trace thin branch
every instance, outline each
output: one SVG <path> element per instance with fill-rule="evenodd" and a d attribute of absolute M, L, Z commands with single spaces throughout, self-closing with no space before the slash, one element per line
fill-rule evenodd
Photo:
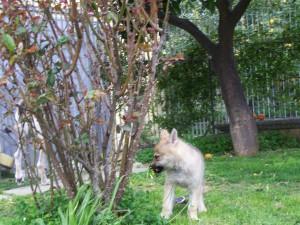
<path fill-rule="evenodd" d="M 240 0 L 237 5 L 236 5 L 232 11 L 232 18 L 235 25 L 236 25 L 242 16 L 245 12 L 249 5 L 251 1 L 252 0 Z"/>
<path fill-rule="evenodd" d="M 211 55 L 213 55 L 216 48 L 216 46 L 200 29 L 193 23 L 189 20 L 188 19 L 180 18 L 174 15 L 169 15 L 168 17 L 168 21 L 170 24 L 175 26 L 184 30 L 190 34 L 196 39 L 198 43 L 200 43 L 205 50 Z M 158 15 L 160 19 L 164 18 L 165 17 L 164 13 L 160 12 L 159 11 Z"/>
<path fill-rule="evenodd" d="M 72 58 L 72 62 L 70 67 L 68 71 L 66 71 L 64 75 L 67 76 L 69 76 L 73 71 L 76 67 L 77 62 L 78 60 L 81 48 L 83 39 L 81 30 L 79 26 L 78 19 L 77 21 L 78 16 L 77 5 L 75 1 L 76 0 L 72 0 L 71 18 L 72 21 L 74 21 L 74 24 L 78 40 L 77 43 L 75 52 Z"/>

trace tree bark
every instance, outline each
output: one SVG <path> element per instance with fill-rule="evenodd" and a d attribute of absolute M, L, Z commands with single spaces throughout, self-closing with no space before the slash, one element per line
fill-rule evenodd
<path fill-rule="evenodd" d="M 255 155 L 258 150 L 257 129 L 256 124 L 251 111 L 248 105 L 243 91 L 241 81 L 238 74 L 234 61 L 233 52 L 225 48 L 224 49 L 220 48 L 217 53 L 212 59 L 213 69 L 217 75 L 220 83 L 222 95 L 230 121 L 230 131 L 233 143 L 234 150 L 235 154 L 242 156 L 248 156 Z"/>
<path fill-rule="evenodd" d="M 210 39 L 193 23 L 187 19 L 178 17 L 175 15 L 168 15 L 168 21 L 169 23 L 182 29 L 192 35 L 195 39 L 207 52 L 212 58 L 212 67 L 219 79 L 221 88 L 222 95 L 230 121 L 230 131 L 233 143 L 235 154 L 242 156 L 246 156 L 255 155 L 258 150 L 257 127 L 251 111 L 247 104 L 247 102 L 243 91 L 241 81 L 237 71 L 234 57 L 233 44 L 234 28 L 246 10 L 251 0 L 240 0 L 233 9 L 230 1 L 218 0 L 216 3 L 219 13 L 218 38 L 218 43 L 216 44 Z M 160 11 L 158 15 L 160 19 L 164 18 L 164 13 Z"/>

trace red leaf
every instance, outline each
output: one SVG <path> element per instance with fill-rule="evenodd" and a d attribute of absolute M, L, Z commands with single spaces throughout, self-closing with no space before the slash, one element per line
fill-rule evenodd
<path fill-rule="evenodd" d="M 27 48 L 26 53 L 30 54 L 34 53 L 38 51 L 38 47 L 35 45 L 31 46 L 28 50 Z"/>

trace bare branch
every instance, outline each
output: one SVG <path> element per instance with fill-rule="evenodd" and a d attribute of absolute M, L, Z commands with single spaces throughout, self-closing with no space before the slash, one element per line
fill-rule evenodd
<path fill-rule="evenodd" d="M 168 21 L 170 24 L 180 28 L 184 30 L 193 36 L 197 41 L 208 53 L 208 54 L 213 55 L 215 50 L 216 46 L 197 26 L 189 20 L 188 19 L 180 18 L 174 15 L 169 15 L 168 17 Z M 164 13 L 160 12 L 159 13 L 158 15 L 160 19 L 161 19 L 165 17 Z"/>

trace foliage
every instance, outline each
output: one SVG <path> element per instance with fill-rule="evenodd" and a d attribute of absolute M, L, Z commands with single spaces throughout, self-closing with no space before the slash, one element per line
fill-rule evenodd
<path fill-rule="evenodd" d="M 121 223 L 121 219 L 116 217 L 109 207 L 103 209 L 99 211 L 101 204 L 100 198 L 95 196 L 94 195 L 88 185 L 83 185 L 78 191 L 76 197 L 67 204 L 67 209 L 64 213 L 60 207 L 58 210 L 61 221 L 60 225 L 92 225 L 90 224 L 97 225 L 117 225 Z"/>
<path fill-rule="evenodd" d="M 196 147 L 200 149 L 203 153 L 211 153 L 222 154 L 226 152 L 230 152 L 233 151 L 233 147 L 231 139 L 229 135 L 227 134 L 219 134 L 215 135 L 209 135 L 201 137 L 197 137 L 193 138 L 187 136 L 186 140 L 191 144 Z"/>
<path fill-rule="evenodd" d="M 154 122 L 150 121 L 145 125 L 145 127 L 141 135 L 140 145 L 143 146 L 148 147 L 146 146 L 152 145 L 156 143 L 157 143 L 158 139 L 153 130 L 155 125 Z"/>
<path fill-rule="evenodd" d="M 184 135 L 184 140 L 201 150 L 201 152 L 205 153 L 222 154 L 226 153 L 233 152 L 233 147 L 231 139 L 229 134 L 218 134 L 214 135 L 209 135 L 201 137 L 192 137 L 188 135 Z M 260 145 L 260 151 L 272 151 L 280 149 L 285 149 L 300 148 L 300 140 L 294 137 L 288 135 L 283 132 L 277 131 L 267 131 L 263 132 L 259 132 L 258 136 Z M 153 149 L 147 148 L 148 149 L 143 149 L 138 152 L 136 158 L 137 161 L 143 163 L 150 163 L 153 158 Z"/>
<path fill-rule="evenodd" d="M 142 149 L 137 152 L 136 156 L 136 160 L 141 163 L 145 164 L 146 163 L 150 163 L 153 159 L 153 149 L 151 148 L 144 148 L 146 149 Z"/>
<path fill-rule="evenodd" d="M 0 215 L 3 214 L 2 217 L 12 217 L 12 221 L 4 225 L 17 225 L 21 224 L 26 225 L 38 225 L 42 221 L 48 225 L 56 225 L 60 223 L 59 215 L 57 209 L 59 207 L 65 209 L 67 206 L 68 199 L 65 194 L 60 195 L 55 191 L 53 198 L 49 192 L 42 199 L 40 195 L 36 196 L 41 204 L 39 209 L 37 209 L 32 197 L 31 196 L 21 197 L 17 197 L 12 200 L 7 202 L 8 210 L 4 209 L 0 210 Z"/>
<path fill-rule="evenodd" d="M 300 44 L 299 40 L 300 30 L 297 24 L 300 20 L 299 16 L 292 11 L 291 5 L 286 8 L 280 8 L 278 12 L 272 14 L 261 11 L 251 11 L 245 15 L 245 19 L 237 26 L 234 37 L 235 41 L 235 55 L 239 73 L 246 93 L 249 100 L 254 99 L 258 99 L 261 104 L 271 105 L 277 111 L 264 112 L 273 117 L 277 117 L 284 114 L 284 107 L 286 103 L 291 110 L 299 109 L 300 103 L 298 97 L 300 91 L 298 78 L 300 59 Z M 204 50 L 188 37 L 177 29 L 171 29 L 171 38 L 169 41 L 169 46 L 178 45 L 178 52 L 182 47 L 185 60 L 177 63 L 167 71 L 161 71 L 158 88 L 164 93 L 158 102 L 166 113 L 156 118 L 161 127 L 171 128 L 175 127 L 183 132 L 188 131 L 194 122 L 204 119 L 210 121 L 224 113 L 220 108 L 222 101 L 215 74 L 210 78 L 211 71 L 209 70 L 208 59 Z M 210 35 L 213 39 L 216 32 L 209 30 Z M 251 24 L 254 19 L 257 23 Z M 255 109 L 257 113 L 263 113 Z M 290 16 L 294 20 L 289 20 Z M 199 23 L 203 23 L 202 19 Z"/>
<path fill-rule="evenodd" d="M 202 137 L 188 138 L 188 141 L 193 145 L 200 149 L 205 153 L 220 153 L 229 152 L 233 151 L 232 141 L 228 134 L 219 134 L 217 135 L 210 135 Z M 267 131 L 263 132 L 260 132 L 258 135 L 260 146 L 260 151 L 266 151 L 291 148 L 296 148 L 300 147 L 300 142 L 297 138 L 289 136 L 279 131 Z"/>
<path fill-rule="evenodd" d="M 160 61 L 159 54 L 165 40 L 164 24 L 159 22 L 157 13 L 158 1 L 151 1 L 146 10 L 137 2 L 128 3 L 121 1 L 95 2 L 70 0 L 53 2 L 43 1 L 37 3 L 30 1 L 17 1 L 12 4 L 3 4 L 0 20 L 0 89 L 1 111 L 12 122 L 15 112 L 18 116 L 17 126 L 12 125 L 11 130 L 17 135 L 20 146 L 28 146 L 29 141 L 34 147 L 38 146 L 42 147 L 53 168 L 51 176 L 58 175 L 69 197 L 74 197 L 77 190 L 77 184 L 82 183 L 81 170 L 82 166 L 89 175 L 93 190 L 99 195 L 103 193 L 106 204 L 110 201 L 114 184 L 117 178 L 126 175 L 121 184 L 116 199 L 116 203 L 120 199 L 125 188 L 144 125 L 145 117 L 148 111 L 156 82 L 156 68 Z M 120 170 L 116 169 L 120 157 L 122 161 Z M 23 132 L 24 126 L 31 131 Z M 116 129 L 120 135 L 116 138 Z M 115 120 L 118 115 L 122 120 Z M 117 149 L 113 148 L 115 141 Z"/>
<path fill-rule="evenodd" d="M 227 225 L 238 224 L 261 225 L 275 225 L 297 224 L 299 221 L 299 207 L 300 202 L 298 186 L 300 181 L 299 176 L 300 170 L 298 160 L 300 156 L 300 149 L 289 149 L 271 152 L 260 152 L 256 157 L 233 157 L 230 155 L 216 156 L 206 162 L 206 185 L 205 202 L 208 209 L 206 213 L 199 214 L 200 224 L 212 224 L 216 225 L 221 224 Z M 164 175 L 151 178 L 146 172 L 142 174 L 136 174 L 131 177 L 130 189 L 125 195 L 126 201 L 124 207 L 133 210 L 136 214 L 128 224 L 150 224 L 138 222 L 150 216 L 154 217 L 160 213 L 163 195 L 163 187 Z M 175 219 L 168 223 L 174 225 L 188 225 L 193 224 L 188 220 L 186 210 L 181 211 L 186 205 L 176 205 L 174 211 L 173 215 Z M 176 196 L 184 196 L 188 193 L 180 188 L 176 188 Z M 134 220 L 135 216 L 139 220 Z"/>
<path fill-rule="evenodd" d="M 272 151 L 260 152 L 256 157 L 234 157 L 230 155 L 215 156 L 206 162 L 206 185 L 205 202 L 209 212 L 199 214 L 201 224 L 220 224 L 227 225 L 238 224 L 261 225 L 275 225 L 297 224 L 299 221 L 299 206 L 300 202 L 299 193 L 299 185 L 300 181 L 299 177 L 300 169 L 299 165 L 300 149 L 284 149 L 279 151 Z M 162 221 L 159 217 L 163 195 L 163 191 L 164 175 L 154 176 L 149 176 L 149 173 L 134 174 L 130 178 L 130 184 L 126 191 L 119 210 L 120 216 L 129 212 L 122 222 L 123 225 L 154 224 L 190 225 L 192 223 L 188 219 L 186 209 L 181 212 L 185 205 L 176 205 L 173 214 L 176 218 L 170 222 L 166 221 Z M 33 213 L 25 208 L 32 208 L 33 204 L 32 199 L 28 197 L 19 197 L 18 203 L 15 199 L 12 201 L 0 201 L 2 207 L 0 209 L 0 225 L 15 225 L 20 224 L 29 225 L 37 225 L 27 219 L 27 214 Z M 67 209 L 68 201 L 57 198 L 54 205 L 56 214 L 49 216 L 55 223 L 45 221 L 45 224 L 61 224 L 57 212 L 59 206 Z M 177 196 L 187 195 L 186 191 L 177 187 L 176 192 Z M 16 207 L 23 207 L 22 212 L 16 212 Z M 21 219 L 26 216 L 25 220 Z M 34 214 L 38 216 L 36 212 Z"/>
<path fill-rule="evenodd" d="M 29 185 L 29 181 L 28 180 L 24 180 L 26 181 L 20 185 L 17 184 L 15 180 L 15 178 L 0 178 L 1 182 L 0 183 L 0 193 L 5 190 L 10 190 L 8 189 L 16 188 Z"/>
<path fill-rule="evenodd" d="M 121 223 L 125 225 L 140 224 L 149 224 L 162 225 L 167 223 L 162 218 L 161 220 L 159 209 L 153 207 L 153 199 L 156 195 L 154 194 L 150 191 L 137 191 L 131 188 L 127 188 L 124 196 L 120 204 L 120 208 L 122 209 L 129 210 L 129 215 L 125 217 L 124 221 Z"/>
<path fill-rule="evenodd" d="M 260 148 L 261 151 L 272 150 L 282 149 L 291 148 L 296 148 L 300 147 L 300 140 L 295 137 L 294 137 L 284 134 L 284 132 L 277 131 L 273 131 L 271 132 L 263 132 L 259 134 L 259 138 Z"/>
<path fill-rule="evenodd" d="M 188 132 L 192 124 L 202 118 L 210 119 L 211 115 L 207 113 L 211 106 L 211 100 L 215 99 L 215 95 L 216 79 L 212 74 L 208 66 L 208 59 L 204 50 L 196 43 L 189 39 L 190 43 L 191 43 L 184 51 L 185 60 L 176 64 L 166 72 L 161 72 L 159 79 L 158 87 L 164 94 L 159 98 L 158 102 L 163 108 L 164 114 L 155 117 L 155 121 L 162 127 L 170 129 L 175 128 L 179 130 L 183 133 Z"/>

